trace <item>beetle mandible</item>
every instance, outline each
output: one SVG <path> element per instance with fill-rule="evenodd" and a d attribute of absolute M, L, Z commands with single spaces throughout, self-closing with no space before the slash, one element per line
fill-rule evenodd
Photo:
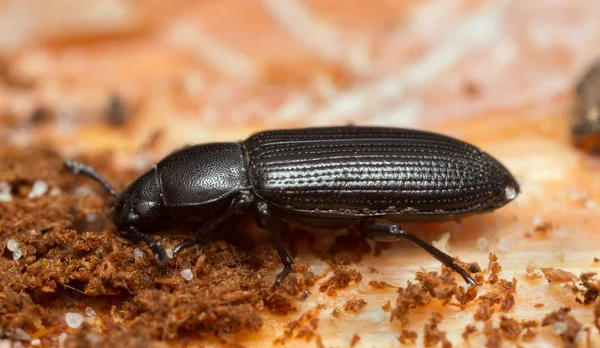
<path fill-rule="evenodd" d="M 90 167 L 76 161 L 66 161 L 64 166 L 74 173 L 90 177 L 104 186 L 117 199 L 114 208 L 114 222 L 118 231 L 145 241 L 156 255 L 159 265 L 164 266 L 168 258 L 164 247 L 148 234 L 170 225 L 195 220 L 200 227 L 194 238 L 183 242 L 174 249 L 174 253 L 201 242 L 212 233 L 225 230 L 239 222 L 246 211 L 251 210 L 257 225 L 269 232 L 284 267 L 277 277 L 278 284 L 292 271 L 293 259 L 280 238 L 287 228 L 286 220 L 319 227 L 356 227 L 366 238 L 378 241 L 409 240 L 461 275 L 467 283 L 475 285 L 475 280 L 448 255 L 420 238 L 402 229 L 399 223 L 455 220 L 474 214 L 492 211 L 513 200 L 521 192 L 516 180 L 500 162 L 474 146 L 454 138 L 430 132 L 396 128 L 347 126 L 266 131 L 255 134 L 242 142 L 212 143 L 188 147 L 170 154 L 133 182 L 120 195 Z"/>

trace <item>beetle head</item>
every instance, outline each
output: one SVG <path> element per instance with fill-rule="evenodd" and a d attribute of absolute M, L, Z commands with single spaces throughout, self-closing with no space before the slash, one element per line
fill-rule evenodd
<path fill-rule="evenodd" d="M 146 231 L 152 231 L 157 230 L 165 219 L 160 187 L 156 173 L 154 168 L 141 176 L 133 182 L 117 197 L 117 201 L 113 209 L 114 215 L 114 223 L 119 231 L 129 232 L 131 227 Z"/>
<path fill-rule="evenodd" d="M 160 185 L 154 168 L 141 176 L 133 182 L 120 194 L 101 176 L 91 167 L 76 161 L 66 161 L 65 166 L 68 170 L 76 174 L 88 177 L 99 183 L 112 195 L 118 200 L 113 208 L 114 218 L 114 223 L 119 231 L 128 233 L 133 229 L 137 228 L 138 230 L 149 231 L 155 230 L 161 226 L 164 219 L 163 201 L 161 195 Z"/>

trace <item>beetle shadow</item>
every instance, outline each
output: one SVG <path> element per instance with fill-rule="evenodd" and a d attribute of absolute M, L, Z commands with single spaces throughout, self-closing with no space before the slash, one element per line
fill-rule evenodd
<path fill-rule="evenodd" d="M 333 230 L 312 228 L 294 224 L 290 246 L 295 257 L 305 257 L 312 255 L 331 264 L 340 265 L 360 264 L 365 259 L 371 260 L 375 257 L 397 255 L 395 256 L 418 254 L 419 248 L 407 240 L 386 243 L 367 240 L 354 228 L 346 228 Z M 494 214 L 478 215 L 455 221 L 419 223 L 404 223 L 400 226 L 406 231 L 419 237 L 429 243 L 433 243 L 444 238 L 445 233 L 450 233 L 447 245 L 451 256 L 459 257 L 464 253 L 481 253 L 483 258 L 487 256 L 489 245 L 498 241 L 500 234 L 509 226 L 515 222 L 514 215 L 499 213 Z M 481 238 L 486 238 L 486 248 L 482 250 L 477 241 Z M 426 253 L 421 254 L 426 257 Z"/>

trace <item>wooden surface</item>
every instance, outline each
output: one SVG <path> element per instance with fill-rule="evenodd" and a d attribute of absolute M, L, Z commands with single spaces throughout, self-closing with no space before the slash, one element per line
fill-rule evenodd
<path fill-rule="evenodd" d="M 49 12 L 40 0 L 0 3 L 0 48 L 7 78 L 0 86 L 0 116 L 9 121 L 0 133 L 5 142 L 24 145 L 47 141 L 67 155 L 118 149 L 117 165 L 145 168 L 174 148 L 190 143 L 242 139 L 258 129 L 355 123 L 426 128 L 467 140 L 494 155 L 520 179 L 522 192 L 514 202 L 496 212 L 454 223 L 403 226 L 427 240 L 437 240 L 450 231 L 448 251 L 462 260 L 487 265 L 488 252 L 496 252 L 503 268 L 500 278 L 518 280 L 515 307 L 506 315 L 518 319 L 540 319 L 562 306 L 571 306 L 574 317 L 591 330 L 595 346 L 600 344 L 600 336 L 593 324 L 593 306 L 577 304 L 571 291 L 543 279 L 527 280 L 527 265 L 560 268 L 578 274 L 599 269 L 593 258 L 600 257 L 600 239 L 596 237 L 600 223 L 600 160 L 575 150 L 568 139 L 573 84 L 597 53 L 600 36 L 600 1 L 487 1 L 367 2 L 306 1 L 178 1 L 166 10 L 159 2 L 105 2 L 101 10 L 77 9 L 91 20 L 77 23 L 68 15 L 78 1 L 60 0 Z M 257 333 L 242 332 L 229 339 L 247 346 L 267 346 L 284 333 L 286 323 L 322 304 L 317 332 L 326 347 L 348 347 L 354 334 L 361 336 L 355 347 L 398 347 L 401 325 L 380 308 L 389 300 L 394 305 L 397 295 L 394 288 L 376 290 L 368 285 L 370 280 L 384 281 L 395 286 L 405 286 L 417 270 L 439 270 L 439 263 L 408 243 L 398 243 L 378 257 L 368 255 L 353 267 L 360 271 L 364 280 L 340 291 L 336 297 L 327 296 L 315 285 L 306 300 L 298 302 L 298 311 L 282 318 L 265 311 L 263 328 Z M 422 345 L 423 327 L 434 311 L 444 316 L 440 326 L 455 346 L 468 346 L 460 336 L 466 325 L 474 323 L 475 303 L 461 309 L 436 303 L 412 311 L 408 328 L 419 333 L 418 346 Z M 124 127 L 111 127 L 105 121 L 104 109 L 111 92 L 121 95 L 131 118 Z M 538 339 L 521 345 L 534 347 L 561 346 L 560 338 L 548 327 L 537 329 Z M 301 248 L 297 258 L 310 264 L 314 273 L 330 275 L 331 269 L 312 252 Z M 41 104 L 55 112 L 51 122 L 32 128 L 28 122 L 33 109 Z M 359 313 L 344 312 L 339 319 L 330 314 L 356 296 L 368 303 Z M 137 151 L 157 130 L 163 132 L 152 152 Z M 476 323 L 479 330 L 469 341 L 474 348 L 485 342 L 480 321 Z M 335 235 L 324 233 L 316 248 L 328 248 Z M 553 225 L 546 234 L 534 232 L 541 222 Z M 307 346 L 304 340 L 289 340 L 285 346 Z M 483 237 L 489 245 L 486 249 L 476 245 Z M 35 81 L 33 90 L 19 87 Z"/>

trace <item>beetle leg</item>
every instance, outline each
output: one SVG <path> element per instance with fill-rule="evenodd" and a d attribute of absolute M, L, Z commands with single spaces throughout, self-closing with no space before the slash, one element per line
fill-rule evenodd
<path fill-rule="evenodd" d="M 466 282 L 471 285 L 478 285 L 477 283 L 464 269 L 454 262 L 454 258 L 438 249 L 415 235 L 412 234 L 405 231 L 397 224 L 384 224 L 376 223 L 372 220 L 367 220 L 361 224 L 360 229 L 364 237 L 370 239 L 377 241 L 388 242 L 396 241 L 400 239 L 406 239 L 410 241 L 426 251 L 443 264 L 461 275 Z"/>
<path fill-rule="evenodd" d="M 187 240 L 181 243 L 174 248 L 174 256 L 182 250 L 188 247 L 201 243 L 205 238 L 208 235 L 218 228 L 220 228 L 234 220 L 238 220 L 243 214 L 254 199 L 251 193 L 247 192 L 243 192 L 234 198 L 231 204 L 226 212 L 218 218 L 207 223 L 197 232 L 194 239 Z"/>
<path fill-rule="evenodd" d="M 281 285 L 286 276 L 292 271 L 292 265 L 294 261 L 291 255 L 284 245 L 280 234 L 288 229 L 288 226 L 281 220 L 272 214 L 267 204 L 263 201 L 255 203 L 254 216 L 255 220 L 258 226 L 266 230 L 270 233 L 273 242 L 284 266 L 283 270 L 279 274 L 276 279 L 276 284 Z"/>
<path fill-rule="evenodd" d="M 148 245 L 155 254 L 160 267 L 165 267 L 168 257 L 164 248 L 160 242 L 156 241 L 153 237 L 139 231 L 135 227 L 131 226 L 129 229 L 129 234 L 143 241 L 148 244 Z"/>

